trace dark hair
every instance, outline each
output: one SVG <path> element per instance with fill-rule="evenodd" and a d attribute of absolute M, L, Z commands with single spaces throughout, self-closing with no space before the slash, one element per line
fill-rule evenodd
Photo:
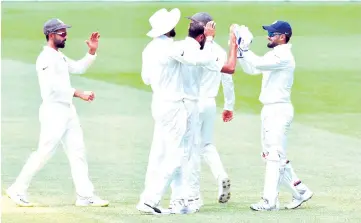
<path fill-rule="evenodd" d="M 49 39 L 49 35 L 45 35 L 47 42 Z"/>
<path fill-rule="evenodd" d="M 204 27 L 203 23 L 191 23 L 188 31 L 188 36 L 194 38 L 195 38 L 200 35 L 203 34 L 204 34 Z"/>
<path fill-rule="evenodd" d="M 286 41 L 285 39 L 286 43 L 288 43 L 291 37 L 288 35 L 286 35 Z"/>

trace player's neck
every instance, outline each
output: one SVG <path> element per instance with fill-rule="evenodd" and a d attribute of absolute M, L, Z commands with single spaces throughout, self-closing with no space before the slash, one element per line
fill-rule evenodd
<path fill-rule="evenodd" d="M 53 43 L 49 41 L 48 43 L 48 47 L 52 48 L 57 51 L 58 51 L 58 49 Z"/>

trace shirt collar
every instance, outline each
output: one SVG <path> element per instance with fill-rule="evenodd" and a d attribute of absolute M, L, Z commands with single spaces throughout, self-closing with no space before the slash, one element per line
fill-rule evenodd
<path fill-rule="evenodd" d="M 194 38 L 190 37 L 187 36 L 185 39 L 185 41 L 192 45 L 194 47 L 198 49 L 200 49 L 201 46 L 198 41 L 197 42 Z"/>

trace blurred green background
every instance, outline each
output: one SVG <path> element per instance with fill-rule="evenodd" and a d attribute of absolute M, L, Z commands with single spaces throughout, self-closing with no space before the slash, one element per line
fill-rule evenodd
<path fill-rule="evenodd" d="M 172 8 L 177 7 L 182 11 L 182 17 L 188 16 L 200 11 L 206 11 L 212 15 L 217 23 L 217 32 L 216 41 L 226 48 L 230 23 L 246 24 L 256 37 L 251 49 L 260 54 L 267 52 L 265 32 L 260 28 L 264 24 L 269 24 L 276 20 L 288 20 L 295 31 L 292 41 L 296 62 L 295 82 L 292 97 L 296 111 L 296 117 L 317 127 L 360 137 L 360 120 L 356 126 L 353 115 L 361 112 L 360 74 L 361 69 L 359 64 L 361 49 L 361 3 L 243 3 L 227 2 L 189 3 L 176 2 L 172 3 L 158 3 L 80 2 L 33 2 L 29 3 L 19 2 L 14 3 L 4 2 L 2 13 L 2 57 L 34 63 L 45 40 L 42 33 L 42 25 L 48 18 L 57 17 L 74 26 L 69 31 L 68 41 L 64 52 L 72 58 L 81 58 L 88 49 L 84 41 L 92 31 L 99 31 L 101 35 L 101 42 L 96 63 L 85 76 L 91 78 L 147 90 L 151 89 L 142 83 L 140 76 L 141 62 L 141 52 L 150 39 L 145 35 L 150 29 L 148 18 L 160 7 Z M 258 100 L 261 76 L 254 77 L 245 75 L 239 66 L 234 78 L 237 98 L 236 108 L 241 112 L 259 112 L 260 106 Z M 176 28 L 177 34 L 176 39 L 183 39 L 187 34 L 188 19 L 182 18 Z M 328 120 L 340 119 L 341 123 L 334 126 Z M 320 114 L 316 121 L 307 116 L 311 114 Z M 220 91 L 219 102 L 223 103 L 222 91 Z M 345 114 L 341 117 L 337 117 L 338 114 Z"/>

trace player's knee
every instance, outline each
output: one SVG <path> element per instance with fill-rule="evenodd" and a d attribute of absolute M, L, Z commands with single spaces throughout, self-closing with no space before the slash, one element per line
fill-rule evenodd
<path fill-rule="evenodd" d="M 75 141 L 70 143 L 66 143 L 66 145 L 65 145 L 68 149 L 69 150 L 79 153 L 84 153 L 85 149 L 85 146 L 82 140 L 77 140 L 79 141 Z"/>
<path fill-rule="evenodd" d="M 286 157 L 285 154 L 283 147 L 279 146 L 273 146 L 271 147 L 267 147 L 262 154 L 262 158 L 266 159 L 267 160 L 271 160 L 278 161 L 282 162 L 283 165 L 286 165 L 287 161 L 288 162 L 285 157 Z"/>
<path fill-rule="evenodd" d="M 35 152 L 34 150 L 33 156 L 37 157 L 39 160 L 46 161 L 51 158 L 54 154 L 56 149 L 56 147 L 52 148 L 54 147 L 39 147 Z"/>
<path fill-rule="evenodd" d="M 272 161 L 279 162 L 281 161 L 280 156 L 280 155 L 277 150 L 272 150 L 266 153 L 264 153 L 264 158 L 268 161 Z"/>
<path fill-rule="evenodd" d="M 39 155 L 46 156 L 46 155 L 54 153 L 57 147 L 61 140 L 61 136 L 57 137 L 58 136 L 54 136 L 52 137 L 48 137 L 48 139 L 42 139 L 40 140 L 37 152 Z"/>
<path fill-rule="evenodd" d="M 278 163 L 279 167 L 279 170 L 282 177 L 285 171 L 285 167 L 286 163 L 284 159 L 282 158 L 282 154 L 279 153 L 277 149 L 274 149 L 270 151 L 262 154 L 262 157 L 266 163 L 271 162 Z"/>

